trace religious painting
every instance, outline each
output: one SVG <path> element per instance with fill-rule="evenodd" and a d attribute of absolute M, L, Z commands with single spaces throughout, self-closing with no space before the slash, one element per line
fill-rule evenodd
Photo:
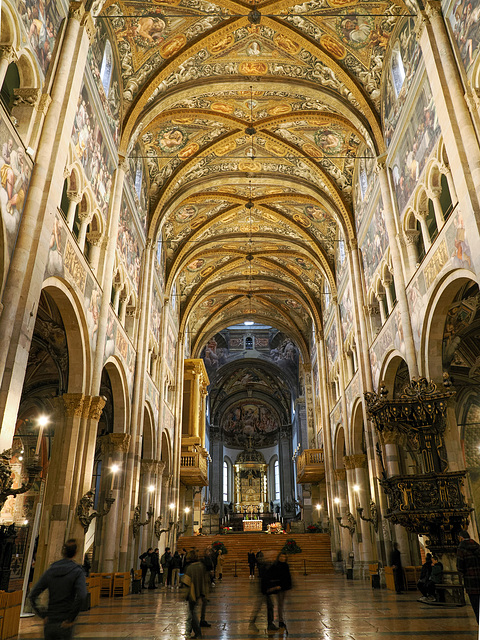
<path fill-rule="evenodd" d="M 59 26 L 63 16 L 63 6 L 54 0 L 23 0 L 18 3 L 17 7 L 29 39 L 30 44 L 45 77 L 51 60 Z"/>
<path fill-rule="evenodd" d="M 92 108 L 92 102 L 85 85 L 79 97 L 72 134 L 72 140 L 75 146 L 76 155 L 80 160 L 86 175 L 94 191 L 98 206 L 106 220 L 112 182 L 112 177 L 114 169 L 101 129 Z"/>
<path fill-rule="evenodd" d="M 334 322 L 331 327 L 326 336 L 326 347 L 329 364 L 332 365 L 334 364 L 337 358 L 338 352 L 338 347 L 336 326 Z"/>
<path fill-rule="evenodd" d="M 31 176 L 32 164 L 25 153 L 23 145 L 15 130 L 11 128 L 7 120 L 2 118 L 0 122 L 0 143 L 2 151 L 0 159 L 0 205 L 2 221 L 2 236 L 8 249 L 8 255 L 11 255 L 16 240 L 18 229 L 24 206 Z"/>
<path fill-rule="evenodd" d="M 460 268 L 473 269 L 472 252 L 467 235 L 465 223 L 462 213 L 457 213 L 454 217 L 446 232 L 446 240 L 448 245 L 450 256 L 450 265 L 454 268 Z"/>
<path fill-rule="evenodd" d="M 61 219 L 58 215 L 55 215 L 54 224 L 50 240 L 46 268 L 45 273 L 45 277 L 58 275 L 59 277 L 64 275 L 63 253 L 65 249 L 67 235 Z"/>
<path fill-rule="evenodd" d="M 363 265 L 367 287 L 371 285 L 373 276 L 384 255 L 389 243 L 388 236 L 384 221 L 382 197 L 380 199 L 375 210 L 365 236 L 361 244 L 361 249 L 363 261 Z"/>
<path fill-rule="evenodd" d="M 167 328 L 166 337 L 166 363 L 171 372 L 173 373 L 174 369 L 176 349 L 177 338 L 176 333 L 172 325 L 168 324 Z"/>
<path fill-rule="evenodd" d="M 364 146 L 359 151 L 359 157 L 357 163 L 357 178 L 355 182 L 354 202 L 355 222 L 357 233 L 360 229 L 371 204 L 371 198 L 374 190 L 374 186 L 377 182 L 374 175 L 376 164 L 376 160 L 374 155 L 369 148 Z"/>
<path fill-rule="evenodd" d="M 130 170 L 126 176 L 126 180 L 129 185 L 136 204 L 136 211 L 141 221 L 144 233 L 146 231 L 148 205 L 146 173 L 144 166 L 144 161 L 143 156 L 145 155 L 143 150 L 138 142 L 129 157 L 129 164 Z"/>
<path fill-rule="evenodd" d="M 316 222 L 322 222 L 328 218 L 327 213 L 320 207 L 316 205 L 307 205 L 304 209 L 304 213 L 312 220 Z"/>
<path fill-rule="evenodd" d="M 280 425 L 280 421 L 277 414 L 271 406 L 261 402 L 250 399 L 244 399 L 231 406 L 222 417 L 221 422 L 221 427 L 223 431 L 224 441 L 227 446 L 238 447 L 244 448 L 248 446 L 251 438 L 251 443 L 254 448 L 260 448 L 273 445 L 277 438 L 276 433 Z"/>
<path fill-rule="evenodd" d="M 337 20 L 337 33 L 342 41 L 346 43 L 351 48 L 357 49 L 365 47 L 369 42 L 374 26 L 374 20 L 370 14 L 364 9 L 356 7 L 354 12 L 348 9 L 343 10 Z"/>
<path fill-rule="evenodd" d="M 426 76 L 411 114 L 406 128 L 400 140 L 393 160 L 392 173 L 399 211 L 402 216 L 411 195 L 417 185 L 429 156 L 440 134 L 440 130 L 433 98 L 428 80 Z"/>
<path fill-rule="evenodd" d="M 425 303 L 423 293 L 425 288 L 423 274 L 420 274 L 418 278 L 408 287 L 407 293 L 413 337 L 416 349 L 419 350 L 421 345 L 421 338 L 425 315 Z"/>
<path fill-rule="evenodd" d="M 391 63 L 385 68 L 383 87 L 383 116 L 385 137 L 388 146 L 392 139 L 399 117 L 407 98 L 411 84 L 421 61 L 421 50 L 415 35 L 415 20 L 411 18 L 406 20 L 400 30 L 392 48 Z"/>
<path fill-rule="evenodd" d="M 337 275 L 338 282 L 342 281 L 348 272 L 346 255 L 345 248 L 345 244 L 343 234 L 339 230 L 338 240 L 336 246 L 336 251 L 335 260 Z"/>
<path fill-rule="evenodd" d="M 196 217 L 198 213 L 198 208 L 193 205 L 185 205 L 175 212 L 174 216 L 176 221 L 183 224 L 188 223 Z"/>
<path fill-rule="evenodd" d="M 177 152 L 185 146 L 188 140 L 188 133 L 184 128 L 177 126 L 167 126 L 158 133 L 157 142 L 158 147 L 165 153 L 172 153 Z"/>
<path fill-rule="evenodd" d="M 124 262 L 128 274 L 136 291 L 138 291 L 140 271 L 140 251 L 139 242 L 132 213 L 124 197 L 120 212 L 119 224 L 117 238 L 117 248 Z"/>
<path fill-rule="evenodd" d="M 459 50 L 461 58 L 467 72 L 469 71 L 477 56 L 480 43 L 480 6 L 470 0 L 457 0 L 449 17 L 455 40 Z"/>
<path fill-rule="evenodd" d="M 203 349 L 200 356 L 204 361 L 207 372 L 209 376 L 221 366 L 227 362 L 228 356 L 228 350 L 224 337 L 219 334 L 209 339 L 206 345 Z"/>
<path fill-rule="evenodd" d="M 201 258 L 197 258 L 191 262 L 187 265 L 187 270 L 190 272 L 195 272 L 199 270 L 204 266 L 206 261 L 205 260 Z"/>

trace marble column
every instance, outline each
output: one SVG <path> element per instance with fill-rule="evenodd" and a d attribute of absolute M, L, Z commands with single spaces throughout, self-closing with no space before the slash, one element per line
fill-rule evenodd
<path fill-rule="evenodd" d="M 397 329 L 403 332 L 403 340 L 405 347 L 405 359 L 409 369 L 410 377 L 418 377 L 419 372 L 411 324 L 410 313 L 406 292 L 406 286 L 399 246 L 397 242 L 397 233 L 395 217 L 392 202 L 390 187 L 388 177 L 388 170 L 385 163 L 385 156 L 377 158 L 377 174 L 379 179 L 384 209 L 384 213 L 385 225 L 387 230 L 393 268 L 393 274 L 397 296 L 397 302 L 400 313 L 401 321 L 401 327 Z"/>
<path fill-rule="evenodd" d="M 7 70 L 9 66 L 12 62 L 17 62 L 18 58 L 17 54 L 12 45 L 0 45 L 0 87 L 2 86 L 4 81 Z"/>
<path fill-rule="evenodd" d="M 101 527 L 102 538 L 99 553 L 99 572 L 111 572 L 118 571 L 120 527 L 117 526 L 121 515 L 121 507 L 123 500 L 123 494 L 125 467 L 125 457 L 129 447 L 131 436 L 125 433 L 111 433 L 101 437 L 102 463 L 102 477 L 105 473 L 104 493 L 99 504 L 103 504 L 103 498 L 110 494 L 115 500 L 109 513 L 102 518 Z M 111 471 L 112 465 L 116 465 L 120 468 L 116 474 Z"/>
<path fill-rule="evenodd" d="M 67 195 L 69 202 L 66 219 L 68 228 L 73 231 L 74 223 L 78 205 L 82 199 L 82 194 L 76 192 L 72 192 L 68 191 Z"/>
<path fill-rule="evenodd" d="M 414 274 L 417 268 L 419 261 L 418 247 L 417 245 L 420 235 L 420 231 L 412 229 L 408 229 L 404 231 L 404 235 L 408 258 L 409 264 L 409 272 L 407 275 L 407 279 L 410 279 Z"/>
<path fill-rule="evenodd" d="M 79 430 L 83 411 L 84 395 L 80 393 L 68 394 L 55 398 L 56 407 L 54 419 L 54 434 L 45 492 L 43 503 L 35 570 L 35 581 L 42 574 L 46 567 L 56 560 L 65 539 L 65 532 L 70 515 L 70 507 L 73 478 L 75 474 L 75 461 Z"/>

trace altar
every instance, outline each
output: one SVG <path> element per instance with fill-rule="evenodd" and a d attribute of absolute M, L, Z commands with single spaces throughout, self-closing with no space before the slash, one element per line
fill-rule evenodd
<path fill-rule="evenodd" d="M 246 531 L 262 531 L 263 527 L 263 521 L 261 520 L 243 520 L 243 530 Z"/>

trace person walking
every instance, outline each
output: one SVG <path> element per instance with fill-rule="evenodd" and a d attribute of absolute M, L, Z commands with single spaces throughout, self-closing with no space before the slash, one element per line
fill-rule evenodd
<path fill-rule="evenodd" d="M 34 612 L 44 619 L 44 640 L 72 640 L 74 631 L 74 622 L 86 600 L 87 594 L 85 575 L 82 566 L 73 560 L 77 553 L 77 545 L 76 540 L 70 539 L 65 542 L 62 551 L 63 558 L 53 563 L 35 584 L 30 593 L 30 598 Z M 38 598 L 46 589 L 49 594 L 47 610 L 38 607 Z"/>
<path fill-rule="evenodd" d="M 286 628 L 286 625 L 284 615 L 284 605 L 286 592 L 292 589 L 292 582 L 290 570 L 287 560 L 287 554 L 280 552 L 278 555 L 276 560 L 268 570 L 268 578 L 267 595 L 277 595 L 277 601 L 279 624 L 279 628 Z"/>
<path fill-rule="evenodd" d="M 196 551 L 190 551 L 187 555 L 187 566 L 182 581 L 187 588 L 187 594 L 186 598 L 189 608 L 189 614 L 187 620 L 187 638 L 193 632 L 193 638 L 202 638 L 201 628 L 196 611 L 197 604 L 200 600 L 204 601 L 207 595 L 209 578 L 205 569 L 204 563 L 199 561 Z"/>
<path fill-rule="evenodd" d="M 250 573 L 249 578 L 252 579 L 255 577 L 255 573 L 256 557 L 255 553 L 252 548 L 248 553 L 248 559 L 249 569 Z"/>
<path fill-rule="evenodd" d="M 468 594 L 471 605 L 478 624 L 479 620 L 480 590 L 480 545 L 470 537 L 469 533 L 465 530 L 461 530 L 458 536 L 460 541 L 457 550 L 457 569 L 463 576 L 465 590 Z"/>
<path fill-rule="evenodd" d="M 265 602 L 267 611 L 267 627 L 269 631 L 274 631 L 279 629 L 274 623 L 274 612 L 273 595 L 269 590 L 271 589 L 269 571 L 274 559 L 271 555 L 275 552 L 268 551 L 264 554 L 260 551 L 256 555 L 259 577 L 259 591 L 252 611 L 250 616 L 249 625 L 251 631 L 257 632 L 256 621 L 262 607 L 263 602 Z"/>
<path fill-rule="evenodd" d="M 395 589 L 397 594 L 402 594 L 404 589 L 404 577 L 402 563 L 401 558 L 401 554 L 398 543 L 394 541 L 392 552 L 390 558 L 390 563 L 393 568 L 394 572 Z"/>
<path fill-rule="evenodd" d="M 221 549 L 218 551 L 217 560 L 217 566 L 216 568 L 217 572 L 218 580 L 222 580 L 223 574 L 223 569 L 224 557 Z"/>
<path fill-rule="evenodd" d="M 172 555 L 170 549 L 170 547 L 166 547 L 164 552 L 161 557 L 160 562 L 162 566 L 163 570 L 163 577 L 164 583 L 168 589 L 171 585 L 171 563 Z"/>

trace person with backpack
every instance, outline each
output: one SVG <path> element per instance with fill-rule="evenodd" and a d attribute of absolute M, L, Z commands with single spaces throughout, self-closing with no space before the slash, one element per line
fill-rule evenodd
<path fill-rule="evenodd" d="M 477 621 L 479 623 L 480 589 L 480 545 L 470 537 L 469 533 L 465 530 L 461 530 L 458 536 L 460 541 L 457 550 L 457 570 L 462 574 L 464 581 L 464 586 L 468 596 Z"/>

